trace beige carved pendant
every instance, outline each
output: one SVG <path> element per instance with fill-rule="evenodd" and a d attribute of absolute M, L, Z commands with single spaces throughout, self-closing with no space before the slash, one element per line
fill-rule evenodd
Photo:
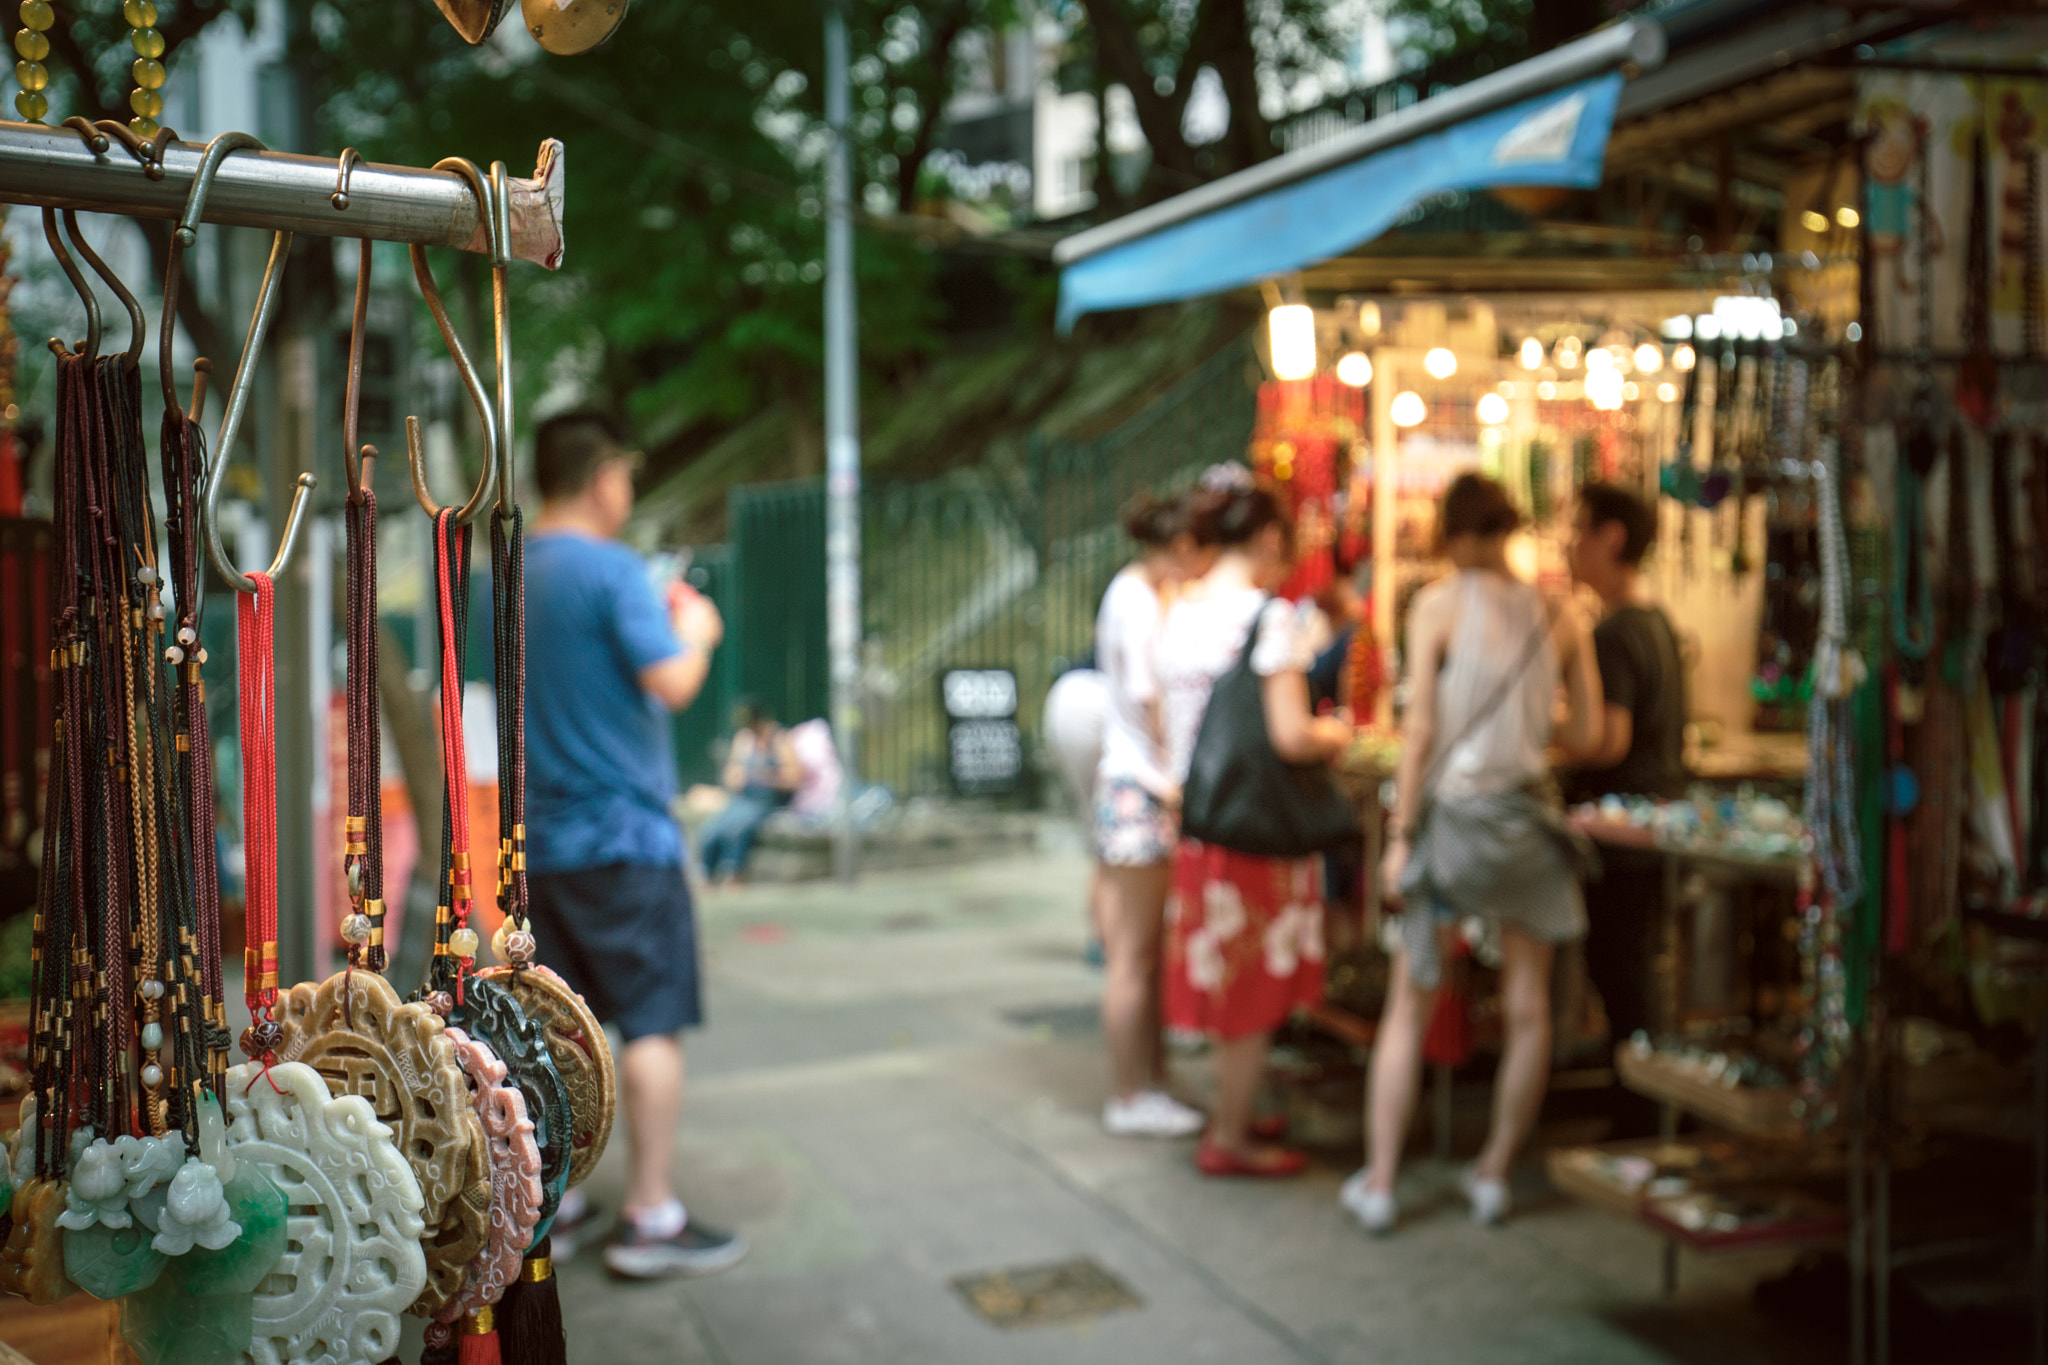
<path fill-rule="evenodd" d="M 418 1297 L 427 1281 L 427 1262 L 421 1246 L 423 1197 L 412 1164 L 398 1151 L 395 1129 L 379 1121 L 367 1095 L 329 1093 L 330 1080 L 306 1064 L 250 1062 L 229 1070 L 224 1083 L 229 1117 L 225 1151 L 233 1161 L 253 1163 L 285 1196 L 288 1207 L 285 1252 L 256 1290 L 252 1306 L 253 1340 L 244 1360 L 284 1365 L 373 1365 L 390 1357 L 399 1346 L 400 1316 Z"/>
<path fill-rule="evenodd" d="M 453 1026 L 447 1031 L 474 1087 L 477 1114 L 489 1138 L 493 1199 L 488 1242 L 472 1263 L 463 1289 L 433 1314 L 437 1322 L 452 1323 L 465 1314 L 497 1303 L 519 1274 L 524 1252 L 531 1245 L 544 1194 L 541 1177 L 542 1159 L 522 1092 L 508 1081 L 507 1067 L 488 1046 Z"/>
<path fill-rule="evenodd" d="M 500 966 L 479 973 L 482 979 L 491 980 L 511 992 L 528 1017 L 542 1024 L 551 1058 L 569 1093 L 574 1122 L 568 1186 L 578 1185 L 594 1170 L 608 1143 L 616 1106 L 616 1067 L 602 1027 L 581 996 L 549 968 L 538 966 L 516 968 Z"/>
<path fill-rule="evenodd" d="M 24 1182 L 15 1191 L 12 1206 L 12 1225 L 0 1256 L 0 1292 L 15 1294 L 38 1306 L 53 1305 L 76 1290 L 65 1275 L 62 1236 L 57 1220 L 67 1209 L 63 1182 L 36 1177 Z"/>
<path fill-rule="evenodd" d="M 308 1064 L 323 1076 L 333 1094 L 367 1098 L 378 1119 L 395 1130 L 397 1148 L 411 1166 L 422 1190 L 428 1282 L 410 1311 L 428 1316 L 461 1289 L 469 1264 L 486 1242 L 491 1198 L 485 1133 L 475 1114 L 468 1084 L 442 1019 L 427 1004 L 402 1002 L 390 984 L 377 973 L 359 970 L 340 974 L 322 983 L 301 983 L 280 995 L 276 1013 L 284 1035 L 276 1054 L 281 1060 Z"/>

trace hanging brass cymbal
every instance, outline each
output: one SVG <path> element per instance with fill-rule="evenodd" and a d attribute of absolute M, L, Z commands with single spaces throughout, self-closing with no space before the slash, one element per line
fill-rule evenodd
<path fill-rule="evenodd" d="M 467 43 L 478 45 L 488 39 L 511 7 L 512 0 L 435 0 L 436 6 Z"/>
<path fill-rule="evenodd" d="M 615 32 L 626 16 L 629 0 L 521 0 L 522 15 L 531 34 L 543 49 L 554 55 L 580 55 L 600 45 Z"/>

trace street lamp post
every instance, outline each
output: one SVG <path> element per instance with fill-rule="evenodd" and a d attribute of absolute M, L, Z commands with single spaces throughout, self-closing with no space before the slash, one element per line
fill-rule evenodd
<path fill-rule="evenodd" d="M 826 554 L 828 643 L 830 659 L 832 721 L 843 773 L 834 816 L 834 869 L 839 879 L 850 883 L 856 871 L 856 843 L 851 810 L 852 793 L 857 778 L 860 713 L 860 446 L 858 428 L 857 310 L 853 258 L 849 72 L 844 0 L 827 0 L 825 31 L 825 111 L 833 142 L 825 164 L 826 224 L 825 298 Z"/>

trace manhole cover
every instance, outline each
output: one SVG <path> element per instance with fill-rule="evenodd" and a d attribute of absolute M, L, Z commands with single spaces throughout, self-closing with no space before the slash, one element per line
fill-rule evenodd
<path fill-rule="evenodd" d="M 998 1271 L 955 1279 L 952 1284 L 979 1316 L 998 1328 L 1024 1328 L 1069 1323 L 1109 1313 L 1140 1308 L 1143 1303 L 1126 1285 L 1090 1258 L 1079 1258 L 1048 1265 Z"/>

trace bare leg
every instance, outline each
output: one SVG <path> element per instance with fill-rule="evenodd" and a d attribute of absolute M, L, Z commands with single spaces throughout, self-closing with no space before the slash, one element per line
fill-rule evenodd
<path fill-rule="evenodd" d="M 1502 985 L 1505 1046 L 1496 1079 L 1491 1130 L 1476 1164 L 1476 1175 L 1483 1180 L 1505 1181 L 1517 1153 L 1534 1127 L 1546 1090 L 1551 1064 L 1552 1019 L 1549 1004 L 1549 986 L 1555 947 L 1511 926 L 1503 929 Z"/>
<path fill-rule="evenodd" d="M 685 1078 L 684 1051 L 680 1035 L 658 1034 L 634 1040 L 622 1050 L 621 1076 L 629 1156 L 629 1180 L 624 1210 L 627 1215 L 651 1212 L 675 1197 L 671 1174 L 676 1137 L 682 1114 Z"/>
<path fill-rule="evenodd" d="M 1366 1120 L 1369 1141 L 1367 1189 L 1383 1194 L 1392 1191 L 1420 1088 L 1423 1041 L 1437 992 L 1416 985 L 1408 969 L 1405 951 L 1396 948 L 1391 957 L 1389 989 L 1373 1054 Z M 1447 951 L 1442 957 L 1448 965 L 1452 957 Z"/>
<path fill-rule="evenodd" d="M 1207 1138 L 1212 1145 L 1241 1155 L 1253 1151 L 1256 1145 L 1248 1134 L 1257 1093 L 1264 1073 L 1271 1032 L 1260 1032 L 1242 1037 L 1217 1040 L 1214 1051 L 1218 1090 Z"/>
<path fill-rule="evenodd" d="M 1106 927 L 1110 912 L 1111 889 L 1107 869 L 1098 862 L 1091 877 L 1087 894 L 1087 912 L 1090 932 L 1099 945 L 1106 940 Z"/>
<path fill-rule="evenodd" d="M 1104 867 L 1100 874 L 1110 890 L 1101 923 L 1105 953 L 1105 979 L 1101 1013 L 1103 1030 L 1110 1054 L 1115 1095 L 1124 1100 L 1160 1080 L 1160 959 L 1163 913 L 1169 882 L 1169 866 L 1163 863 L 1139 867 Z"/>

